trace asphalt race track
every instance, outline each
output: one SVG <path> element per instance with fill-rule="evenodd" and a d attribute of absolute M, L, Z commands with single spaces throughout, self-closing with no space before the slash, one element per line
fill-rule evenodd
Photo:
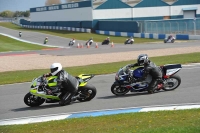
<path fill-rule="evenodd" d="M 43 115 L 63 113 L 68 113 L 75 112 L 96 110 L 109 109 L 121 108 L 132 107 L 136 107 L 158 105 L 180 104 L 191 103 L 200 103 L 200 98 L 199 96 L 200 92 L 199 85 L 200 87 L 199 77 L 198 73 L 200 73 L 200 65 L 193 66 L 184 66 L 182 70 L 178 74 L 182 77 L 182 82 L 180 86 L 176 90 L 167 92 L 161 91 L 157 93 L 153 94 L 147 94 L 146 92 L 140 93 L 129 92 L 126 96 L 116 96 L 111 93 L 110 88 L 114 80 L 114 74 L 107 75 L 95 76 L 89 83 L 94 85 L 97 89 L 97 93 L 96 97 L 92 100 L 88 102 L 82 102 L 84 103 L 76 102 L 71 104 L 67 106 L 61 106 L 57 103 L 49 104 L 46 103 L 38 107 L 29 107 L 24 104 L 23 99 L 25 94 L 28 93 L 30 83 L 15 84 L 9 85 L 4 85 L 0 86 L 0 92 L 1 90 L 0 97 L 0 119 L 5 119 L 22 117 Z"/>
<path fill-rule="evenodd" d="M 114 74 L 108 75 L 96 76 L 88 82 L 92 84 L 97 87 L 97 95 L 92 101 L 80 103 L 80 102 L 73 103 L 68 106 L 59 106 L 58 103 L 50 104 L 44 104 L 39 107 L 32 108 L 25 105 L 23 101 L 24 95 L 29 92 L 30 83 L 15 84 L 9 85 L 4 85 L 0 86 L 0 119 L 5 119 L 22 117 L 43 115 L 63 113 L 68 113 L 75 112 L 96 110 L 135 107 L 172 104 L 196 103 L 200 103 L 200 98 L 199 96 L 200 92 L 199 85 L 200 87 L 199 77 L 200 69 L 200 65 L 195 65 L 193 66 L 184 66 L 182 70 L 178 74 L 182 77 L 182 82 L 178 89 L 174 91 L 164 92 L 160 92 L 150 95 L 146 93 L 128 93 L 127 95 L 118 97 L 111 93 L 110 88 L 114 80 Z M 56 55 L 60 56 L 65 55 L 81 55 L 92 54 L 105 53 L 120 52 L 131 51 L 146 50 L 157 49 L 186 47 L 199 46 L 199 41 L 179 42 L 173 44 L 155 43 L 145 44 L 121 45 L 116 45 L 112 48 L 108 45 L 103 46 L 99 43 L 99 48 L 95 50 L 95 43 L 89 49 L 85 47 L 81 49 L 76 48 L 76 45 L 68 48 L 68 43 L 70 39 L 48 35 L 36 32 L 22 31 L 22 39 L 33 42 L 42 43 L 45 37 L 48 36 L 49 40 L 48 45 L 60 46 L 65 48 L 57 50 L 48 50 L 34 51 L 40 54 Z M 18 31 L 0 27 L 0 32 L 6 34 L 16 37 L 18 37 Z M 84 44 L 86 41 L 76 41 Z M 10 52 L 8 54 L 14 54 L 19 52 Z M 28 53 L 32 51 L 27 51 L 22 53 Z M 8 53 L 0 53 L 0 55 L 6 54 Z"/>
<path fill-rule="evenodd" d="M 24 31 L 22 31 L 22 35 L 21 39 L 33 42 L 39 43 L 43 43 L 45 37 L 47 36 L 49 37 L 48 41 L 49 39 L 48 45 L 58 46 L 62 47 L 66 47 L 65 48 L 57 50 L 47 50 L 29 51 L 23 52 L 24 54 L 32 52 L 34 52 L 38 53 L 42 55 L 56 55 L 60 56 L 65 55 L 86 55 L 90 54 L 109 53 L 123 52 L 130 51 L 149 50 L 157 49 L 186 47 L 199 46 L 199 41 L 191 41 L 187 42 L 185 41 L 173 43 L 169 43 L 165 44 L 163 42 L 151 43 L 138 44 L 128 45 L 114 45 L 114 49 L 113 47 L 112 49 L 110 45 L 99 45 L 101 44 L 97 42 L 99 46 L 99 48 L 95 48 L 95 46 L 96 42 L 92 44 L 93 45 L 89 48 L 86 48 L 86 45 L 84 45 L 84 48 L 76 48 L 78 42 L 84 44 L 85 44 L 86 41 L 76 40 L 76 45 L 72 46 L 73 47 L 68 47 L 68 42 L 69 44 L 70 39 L 54 36 L 36 32 Z M 0 32 L 6 34 L 19 38 L 18 35 L 18 33 L 19 31 L 6 28 L 0 26 Z M 6 53 L 0 53 L 0 55 L 5 55 Z M 20 52 L 11 52 L 14 54 L 18 53 Z M 9 54 L 11 54 L 12 53 L 7 53 Z M 88 39 L 90 38 L 89 36 Z M 112 41 L 112 36 L 111 39 Z M 95 42 L 95 37 L 94 40 Z"/>

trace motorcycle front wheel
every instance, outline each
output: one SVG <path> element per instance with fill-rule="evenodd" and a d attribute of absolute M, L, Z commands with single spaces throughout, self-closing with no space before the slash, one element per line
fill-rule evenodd
<path fill-rule="evenodd" d="M 24 98 L 24 102 L 27 106 L 34 107 L 42 105 L 45 101 L 45 99 L 43 99 L 34 95 L 30 94 L 32 93 L 27 93 Z"/>
<path fill-rule="evenodd" d="M 124 95 L 129 92 L 129 89 L 128 89 L 124 87 L 120 87 L 119 85 L 115 84 L 114 83 L 111 87 L 111 92 L 116 95 L 118 96 L 123 95 Z"/>

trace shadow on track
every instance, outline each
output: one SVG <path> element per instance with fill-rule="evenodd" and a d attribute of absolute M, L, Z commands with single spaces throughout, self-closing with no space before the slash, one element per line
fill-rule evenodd
<path fill-rule="evenodd" d="M 118 98 L 131 97 L 137 96 L 148 95 L 154 95 L 154 94 L 164 92 L 165 91 L 155 91 L 157 92 L 153 92 L 155 93 L 153 94 L 150 94 L 146 92 L 136 93 L 129 93 L 125 95 L 117 96 L 113 94 L 114 95 L 102 97 L 97 97 L 97 99 L 109 99 Z"/>
<path fill-rule="evenodd" d="M 73 104 L 79 103 L 81 102 L 72 102 L 70 105 L 60 106 L 59 103 L 50 103 L 36 107 L 28 107 L 28 106 L 20 108 L 12 109 L 11 110 L 11 111 L 16 112 L 24 111 L 33 110 L 40 110 L 44 109 L 53 108 L 65 107 L 69 106 Z"/>

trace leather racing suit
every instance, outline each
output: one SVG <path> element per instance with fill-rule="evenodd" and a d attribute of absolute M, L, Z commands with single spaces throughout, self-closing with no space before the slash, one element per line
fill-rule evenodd
<path fill-rule="evenodd" d="M 60 91 L 58 89 L 61 89 L 62 95 L 61 93 L 60 99 L 61 99 L 59 103 L 61 105 L 65 105 L 70 103 L 71 102 L 71 98 L 75 95 L 78 89 L 79 81 L 74 77 L 68 73 L 64 70 L 62 70 L 57 74 L 54 76 L 58 76 L 57 80 L 57 84 L 58 86 L 57 90 L 52 90 L 52 92 L 56 92 Z M 49 74 L 43 75 L 47 77 L 52 76 L 51 73 L 47 73 Z"/>
<path fill-rule="evenodd" d="M 156 66 L 156 64 L 150 61 L 146 64 L 144 64 L 144 73 L 141 79 L 137 80 L 138 81 L 143 81 L 147 78 L 147 74 L 148 75 L 152 76 L 152 80 L 149 85 L 147 89 L 147 90 L 149 93 L 153 93 L 156 88 L 156 85 L 159 84 L 157 83 L 161 81 L 162 77 L 162 72 L 160 68 Z M 137 64 L 139 63 L 137 63 L 128 65 L 130 67 L 140 66 Z"/>

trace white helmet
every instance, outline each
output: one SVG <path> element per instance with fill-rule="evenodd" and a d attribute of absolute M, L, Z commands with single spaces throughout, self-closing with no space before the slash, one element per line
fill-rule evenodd
<path fill-rule="evenodd" d="M 50 68 L 51 74 L 54 75 L 55 75 L 62 70 L 62 65 L 59 63 L 53 63 Z"/>

